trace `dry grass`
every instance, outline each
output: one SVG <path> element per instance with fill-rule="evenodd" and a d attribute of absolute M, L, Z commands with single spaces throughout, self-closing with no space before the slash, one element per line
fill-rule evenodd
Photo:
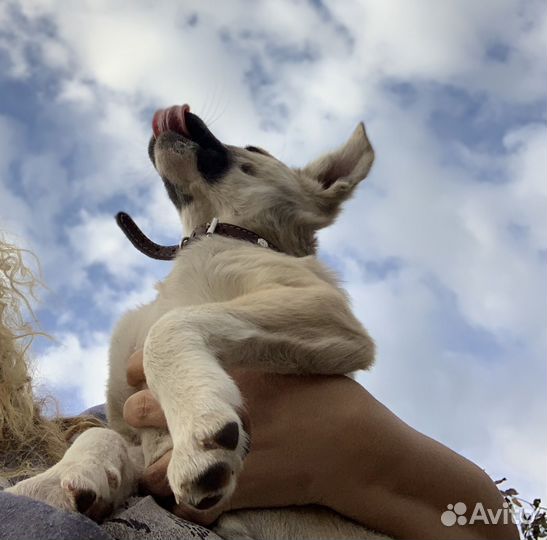
<path fill-rule="evenodd" d="M 29 352 L 33 339 L 40 334 L 29 300 L 35 298 L 35 290 L 41 283 L 34 272 L 25 263 L 24 257 L 32 260 L 39 270 L 38 261 L 33 254 L 9 243 L 0 234 L 0 475 L 5 479 L 14 479 L 33 475 L 53 465 L 61 458 L 74 435 L 92 426 L 101 425 L 99 421 L 91 417 L 58 418 L 50 419 L 43 414 L 46 399 L 37 399 L 33 392 Z"/>

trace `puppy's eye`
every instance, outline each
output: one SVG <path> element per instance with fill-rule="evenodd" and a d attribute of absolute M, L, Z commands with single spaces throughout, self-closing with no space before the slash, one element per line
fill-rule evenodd
<path fill-rule="evenodd" d="M 255 169 L 251 164 L 247 163 L 242 163 L 244 164 L 241 164 L 240 168 L 245 174 L 253 176 L 255 175 Z"/>

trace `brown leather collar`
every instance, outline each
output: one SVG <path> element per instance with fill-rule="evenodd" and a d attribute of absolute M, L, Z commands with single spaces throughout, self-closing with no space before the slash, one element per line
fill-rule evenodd
<path fill-rule="evenodd" d="M 219 234 L 223 236 L 245 241 L 280 252 L 280 250 L 274 245 L 250 230 L 234 225 L 226 223 L 220 223 L 216 217 L 212 222 L 196 228 L 189 237 L 184 237 L 179 245 L 163 246 L 155 243 L 146 236 L 127 213 L 123 212 L 119 212 L 116 216 L 116 222 L 128 239 L 136 249 L 149 257 L 160 260 L 173 260 L 179 251 L 195 240 L 203 236 L 210 236 L 213 234 Z"/>

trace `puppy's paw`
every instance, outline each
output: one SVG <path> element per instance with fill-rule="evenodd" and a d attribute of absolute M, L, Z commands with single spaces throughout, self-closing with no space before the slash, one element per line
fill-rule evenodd
<path fill-rule="evenodd" d="M 168 479 L 177 503 L 188 504 L 200 510 L 205 510 L 211 508 L 232 495 L 235 489 L 237 478 L 242 469 L 244 459 L 249 449 L 250 440 L 243 421 L 239 414 L 229 406 L 225 405 L 214 412 L 209 408 L 208 412 L 193 419 L 186 437 L 175 440 L 171 459 L 167 473 Z"/>
<path fill-rule="evenodd" d="M 72 510 L 77 511 L 89 517 L 95 521 L 100 522 L 106 517 L 112 513 L 116 499 L 116 493 L 120 486 L 121 480 L 121 473 L 112 467 L 98 467 L 91 476 L 89 469 L 85 470 L 74 466 L 72 470 L 66 471 L 61 480 L 60 485 L 72 506 Z"/>
<path fill-rule="evenodd" d="M 99 522 L 112 512 L 116 498 L 116 493 L 120 486 L 121 478 L 121 473 L 112 466 L 99 466 L 95 463 L 86 463 L 84 456 L 81 463 L 66 465 L 61 462 L 51 469 L 36 476 L 20 482 L 5 491 L 18 495 L 26 496 L 46 503 L 57 508 L 68 511 L 76 511 L 86 515 L 92 519 Z"/>
<path fill-rule="evenodd" d="M 120 435 L 110 430 L 99 428 L 93 428 L 80 435 L 69 449 L 61 461 L 53 467 L 38 475 L 20 482 L 5 491 L 18 495 L 26 496 L 46 503 L 57 508 L 69 511 L 77 511 L 86 515 L 96 521 L 101 521 L 135 489 L 139 469 L 129 457 L 126 444 Z"/>

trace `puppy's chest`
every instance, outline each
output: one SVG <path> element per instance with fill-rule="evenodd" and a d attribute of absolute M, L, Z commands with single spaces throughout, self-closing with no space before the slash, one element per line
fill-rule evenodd
<path fill-rule="evenodd" d="M 166 313 L 173 309 L 208 303 L 226 302 L 242 296 L 266 289 L 278 287 L 305 287 L 318 282 L 336 287 L 336 279 L 328 270 L 313 257 L 295 258 L 256 247 L 239 247 L 242 243 L 222 239 L 218 240 L 210 239 L 198 243 L 190 249 L 180 254 L 167 278 L 157 285 L 158 295 L 156 300 L 130 315 L 130 342 L 133 350 L 142 346 L 151 326 Z"/>
<path fill-rule="evenodd" d="M 158 284 L 158 303 L 161 307 L 161 311 L 167 311 L 174 308 L 215 302 L 224 302 L 262 290 L 280 286 L 301 287 L 309 285 L 311 281 L 318 280 L 330 282 L 330 276 L 324 273 L 322 266 L 313 257 L 297 258 L 277 253 L 267 249 L 254 246 L 241 246 L 241 242 L 236 242 L 236 248 L 232 245 L 234 241 L 225 239 L 213 240 L 206 239 L 198 243 L 186 252 L 182 252 L 176 260 L 172 271 L 162 283 Z"/>
<path fill-rule="evenodd" d="M 162 283 L 158 284 L 158 302 L 167 310 L 176 307 L 181 307 L 206 303 L 229 301 L 261 286 L 258 281 L 269 281 L 267 264 L 250 255 L 244 253 L 225 251 L 216 251 L 206 245 L 193 248 L 186 253 L 182 253 L 176 261 L 172 271 Z"/>
<path fill-rule="evenodd" d="M 213 268 L 209 267 L 196 268 L 195 266 L 187 264 L 180 264 L 165 280 L 157 285 L 158 293 L 158 302 L 164 310 L 207 303 L 227 301 L 244 293 L 239 283 L 241 278 L 234 279 L 229 273 L 220 267 Z"/>

